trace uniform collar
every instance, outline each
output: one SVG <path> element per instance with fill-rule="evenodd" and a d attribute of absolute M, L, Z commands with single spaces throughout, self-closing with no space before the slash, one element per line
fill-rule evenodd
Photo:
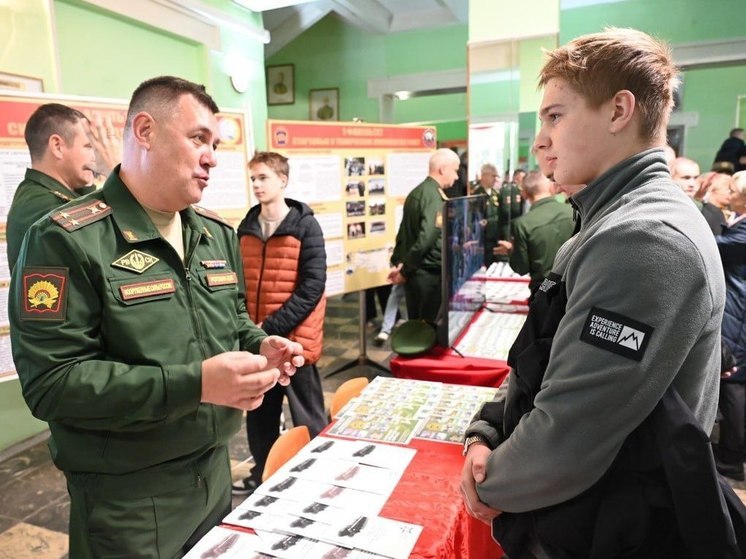
<path fill-rule="evenodd" d="M 126 185 L 119 176 L 120 166 L 118 165 L 108 177 L 103 187 L 104 200 L 113 210 L 112 217 L 121 231 L 124 238 L 130 243 L 135 243 L 160 238 L 161 235 L 141 205 L 134 197 Z M 202 232 L 202 225 L 193 209 L 189 207 L 181 212 L 182 226 L 194 229 L 198 232 Z"/>
<path fill-rule="evenodd" d="M 550 196 L 543 198 L 532 203 L 530 208 L 529 211 L 530 211 L 542 205 L 550 203 L 559 203 L 554 197 L 550 195 Z"/>
<path fill-rule="evenodd" d="M 28 167 L 25 174 L 25 180 L 34 182 L 53 192 L 61 194 L 70 199 L 73 199 L 79 197 L 78 193 L 68 188 L 60 182 L 45 173 Z"/>

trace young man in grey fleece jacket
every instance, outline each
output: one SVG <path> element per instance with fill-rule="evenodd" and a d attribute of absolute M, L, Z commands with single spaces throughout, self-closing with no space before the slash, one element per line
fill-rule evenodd
<path fill-rule="evenodd" d="M 541 128 L 533 144 L 543 169 L 560 185 L 582 185 L 566 188 L 581 224 L 578 233 L 562 246 L 556 257 L 552 277 L 541 286 L 543 291 L 563 282 L 567 301 L 551 342 L 543 378 L 530 411 L 521 416 L 509 436 L 502 441 L 494 423 L 485 412 L 467 429 L 461 491 L 471 515 L 489 523 L 504 511 L 515 513 L 540 510 L 573 499 L 598 482 L 613 463 L 628 436 L 649 416 L 671 384 L 707 434 L 714 425 L 718 397 L 720 330 L 724 301 L 724 279 L 715 242 L 702 215 L 670 177 L 663 151 L 677 73 L 667 47 L 643 33 L 626 29 L 608 29 L 602 33 L 581 37 L 550 53 L 538 80 L 545 90 L 540 110 Z M 521 389 L 513 377 L 507 393 Z M 538 546 L 535 556 L 546 556 Z"/>

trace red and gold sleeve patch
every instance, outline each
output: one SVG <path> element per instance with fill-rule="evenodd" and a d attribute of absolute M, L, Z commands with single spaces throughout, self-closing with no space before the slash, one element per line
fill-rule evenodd
<path fill-rule="evenodd" d="M 21 320 L 29 320 L 64 321 L 66 317 L 68 286 L 68 269 L 60 267 L 24 267 L 22 277 L 23 303 L 21 310 Z"/>

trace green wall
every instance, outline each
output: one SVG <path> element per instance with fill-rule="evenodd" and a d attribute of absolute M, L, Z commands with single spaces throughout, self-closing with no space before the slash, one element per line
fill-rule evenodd
<path fill-rule="evenodd" d="M 269 119 L 309 120 L 308 93 L 310 89 L 338 87 L 340 100 L 339 105 L 340 120 L 348 121 L 355 117 L 371 122 L 379 122 L 379 100 L 367 96 L 367 81 L 372 79 L 466 68 L 467 25 L 456 25 L 423 31 L 412 31 L 380 35 L 367 32 L 347 24 L 334 15 L 328 15 L 266 61 L 268 65 L 295 64 L 295 104 L 268 107 Z M 434 96 L 417 97 L 404 101 L 396 101 L 394 107 L 394 123 L 434 122 L 441 140 L 459 128 L 440 121 L 463 122 L 460 129 L 466 131 L 466 100 L 464 94 L 447 94 Z"/>
<path fill-rule="evenodd" d="M 619 2 L 560 10 L 560 45 L 577 36 L 602 30 L 604 26 L 633 27 L 658 36 L 674 45 L 746 37 L 742 17 L 746 12 L 745 0 L 623 0 Z M 684 155 L 698 161 L 702 170 L 709 169 L 715 154 L 731 129 L 736 125 L 736 112 L 737 96 L 746 94 L 746 65 L 724 68 L 691 70 L 683 73 L 684 89 L 682 112 L 698 113 L 698 124 L 687 128 L 687 132 Z"/>

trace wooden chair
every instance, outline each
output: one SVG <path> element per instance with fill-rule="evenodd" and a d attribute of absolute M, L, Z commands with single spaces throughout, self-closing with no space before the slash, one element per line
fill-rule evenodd
<path fill-rule="evenodd" d="M 356 377 L 342 383 L 333 395 L 330 405 L 330 415 L 332 419 L 336 416 L 340 409 L 352 398 L 358 396 L 369 383 L 368 379 L 365 377 Z"/>
<path fill-rule="evenodd" d="M 290 429 L 284 432 L 275 442 L 272 446 L 268 455 L 261 481 L 265 481 L 287 462 L 304 446 L 310 442 L 310 434 L 308 428 L 302 425 Z"/>

